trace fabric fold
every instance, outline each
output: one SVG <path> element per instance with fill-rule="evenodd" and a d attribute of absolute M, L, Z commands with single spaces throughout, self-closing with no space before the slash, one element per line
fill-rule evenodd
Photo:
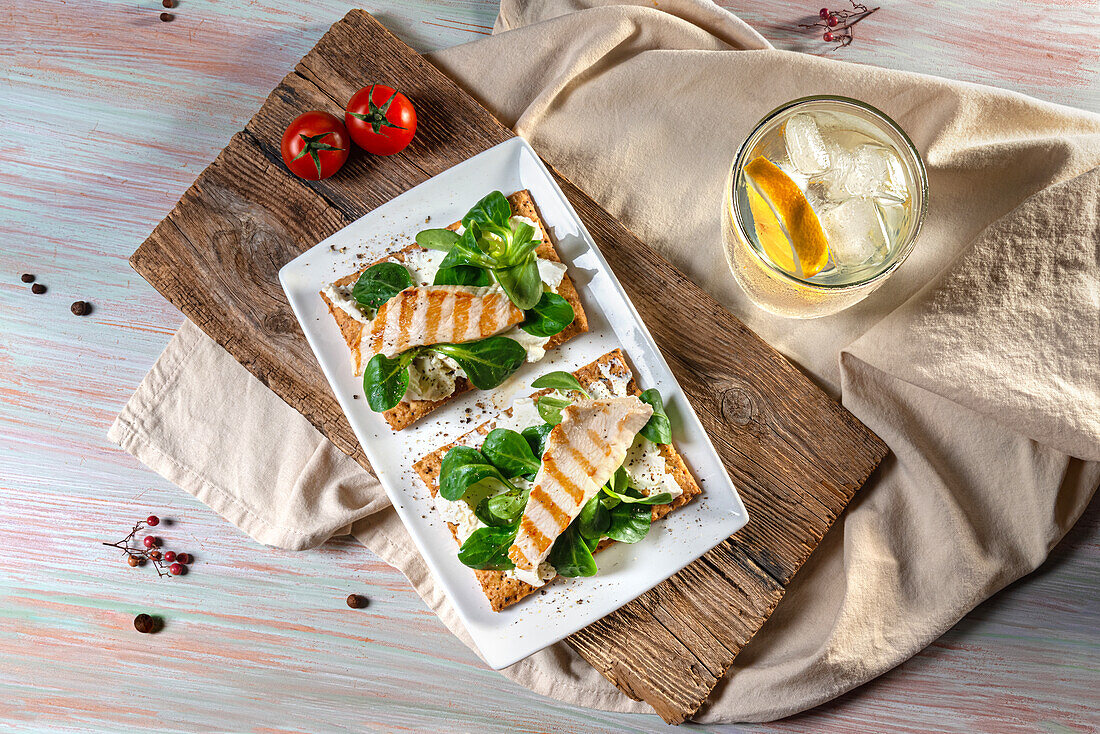
<path fill-rule="evenodd" d="M 189 320 L 182 326 L 109 429 L 108 437 L 155 471 L 184 488 L 260 543 L 295 550 L 313 547 L 367 515 L 389 506 L 389 500 L 376 480 L 320 434 L 303 416 L 273 394 Z"/>
<path fill-rule="evenodd" d="M 828 700 L 894 667 L 930 643 L 989 595 L 1037 567 L 1084 509 L 1100 481 L 1100 253 L 1100 117 L 1000 90 L 776 50 L 737 17 L 705 0 L 664 0 L 659 4 L 602 0 L 503 0 L 493 37 L 433 54 L 429 59 L 529 141 L 543 157 L 822 385 L 887 442 L 892 452 L 795 578 L 774 614 L 746 647 L 696 718 L 702 721 L 760 721 L 786 716 Z M 724 182 L 734 153 L 761 116 L 790 99 L 822 92 L 858 98 L 890 114 L 911 137 L 929 168 L 928 217 L 912 255 L 876 294 L 840 314 L 809 322 L 775 318 L 752 305 L 731 279 L 721 247 L 720 216 Z M 402 573 L 447 627 L 469 645 L 468 637 L 374 478 L 337 450 L 297 414 L 191 324 L 184 324 L 110 429 L 111 439 L 262 543 L 303 550 L 345 529 Z M 629 700 L 562 643 L 502 671 L 522 685 L 575 706 L 648 712 L 646 704 Z"/>

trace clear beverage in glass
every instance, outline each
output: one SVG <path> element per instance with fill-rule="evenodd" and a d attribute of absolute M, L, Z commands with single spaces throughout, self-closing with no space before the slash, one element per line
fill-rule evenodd
<path fill-rule="evenodd" d="M 811 318 L 833 314 L 868 297 L 911 253 L 926 209 L 927 183 L 923 160 L 907 136 L 887 115 L 864 103 L 843 97 L 819 96 L 794 100 L 766 115 L 743 143 L 731 167 L 724 196 L 723 237 L 726 256 L 734 276 L 751 300 L 766 310 L 786 317 Z"/>

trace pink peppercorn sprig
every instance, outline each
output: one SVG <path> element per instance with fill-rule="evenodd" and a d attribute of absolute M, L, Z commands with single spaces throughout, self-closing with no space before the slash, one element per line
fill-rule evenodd
<path fill-rule="evenodd" d="M 804 28 L 823 29 L 822 40 L 828 43 L 835 43 L 833 50 L 849 46 L 854 41 L 853 26 L 881 8 L 869 8 L 865 5 L 854 0 L 849 0 L 852 6 L 852 10 L 831 10 L 823 7 L 819 12 L 819 20 L 811 24 L 798 24 Z"/>
<path fill-rule="evenodd" d="M 103 545 L 117 548 L 123 551 L 128 565 L 135 567 L 150 564 L 160 577 L 185 574 L 192 559 L 190 555 L 182 552 L 162 551 L 158 549 L 162 542 L 158 536 L 146 535 L 138 542 L 137 535 L 142 529 L 159 525 L 161 520 L 155 515 L 136 523 L 128 535 L 120 541 L 113 543 L 104 542 Z"/>

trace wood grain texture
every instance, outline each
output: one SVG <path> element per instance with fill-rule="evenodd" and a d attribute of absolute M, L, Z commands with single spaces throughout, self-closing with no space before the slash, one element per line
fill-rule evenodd
<path fill-rule="evenodd" d="M 341 414 L 280 289 L 278 268 L 335 230 L 428 178 L 514 135 L 464 92 L 366 13 L 355 9 L 333 26 L 282 82 L 130 260 L 135 269 L 243 365 L 369 471 L 370 467 Z M 680 723 L 699 709 L 741 649 L 771 614 L 789 581 L 854 494 L 888 452 L 882 441 L 697 286 L 626 230 L 587 195 L 555 172 L 563 189 L 628 292 L 677 375 L 731 475 L 744 490 L 750 525 L 724 553 L 747 558 L 733 577 L 700 560 L 690 573 L 664 583 L 624 609 L 590 626 L 568 641 L 613 684 L 650 704 L 669 723 Z M 413 145 L 388 157 L 352 156 L 339 175 L 316 182 L 299 181 L 277 165 L 282 130 L 303 109 L 326 109 L 374 78 L 394 81 L 419 104 L 421 122 Z M 748 406 L 726 416 L 725 403 Z"/>
<path fill-rule="evenodd" d="M 22 732 L 223 731 L 666 732 L 657 717 L 577 710 L 532 693 L 485 667 L 427 610 L 401 575 L 354 542 L 339 539 L 310 554 L 265 550 L 203 506 L 108 443 L 105 429 L 181 321 L 180 313 L 132 271 L 125 260 L 294 64 L 349 7 L 334 0 L 255 4 L 188 0 L 177 9 L 174 23 L 159 23 L 160 3 L 39 1 L 28 7 L 0 3 L 6 25 L 0 37 L 0 120 L 15 143 L 0 150 L 0 548 L 0 729 Z M 765 725 L 693 725 L 699 732 L 1060 732 L 1097 730 L 1095 673 L 1100 664 L 1100 504 L 1095 502 L 1042 568 L 984 603 L 917 657 L 865 686 L 797 717 Z M 886 3 L 843 59 L 1015 89 L 1047 100 L 1100 111 L 1100 36 L 1091 2 Z M 493 26 L 494 0 L 380 0 L 366 6 L 420 52 L 476 39 Z M 198 554 L 197 570 L 182 583 L 159 582 L 99 554 L 97 542 L 123 534 L 129 522 L 152 512 L 177 518 L 168 537 Z M 806 3 L 722 1 L 782 48 L 819 53 L 817 42 L 792 30 Z M 161 612 L 170 624 L 161 638 L 137 636 L 129 625 L 135 611 Z M 51 290 L 33 299 L 17 276 L 33 271 Z M 353 590 L 372 598 L 367 610 L 349 611 L 341 600 Z M 76 297 L 93 301 L 94 314 L 78 320 L 67 311 Z M 1026 29 L 1005 40 L 1009 17 L 1026 20 Z"/>

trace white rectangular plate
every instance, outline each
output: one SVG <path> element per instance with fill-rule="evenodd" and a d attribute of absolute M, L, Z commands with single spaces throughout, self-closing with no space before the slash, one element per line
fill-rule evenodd
<path fill-rule="evenodd" d="M 487 663 L 497 669 L 511 665 L 601 618 L 658 584 L 743 527 L 748 518 L 739 496 L 698 419 L 632 304 L 567 199 L 528 143 L 517 137 L 476 155 L 382 205 L 293 260 L 280 271 L 280 281 L 325 374 L 371 464 L 438 583 L 445 592 Z M 557 580 L 513 607 L 493 613 L 472 571 L 456 560 L 457 547 L 445 523 L 437 518 L 431 495 L 411 467 L 416 460 L 465 433 L 530 391 L 529 382 L 549 370 L 574 370 L 618 346 L 623 349 L 642 388 L 659 388 L 673 424 L 675 443 L 703 489 L 702 496 L 655 524 L 646 539 L 635 545 L 615 544 L 597 555 L 600 574 L 589 579 Z M 493 189 L 509 194 L 528 188 L 576 286 L 589 320 L 590 331 L 549 352 L 543 361 L 524 365 L 515 377 L 492 393 L 472 391 L 447 404 L 409 428 L 396 433 L 366 405 L 361 378 L 353 376 L 349 351 L 318 292 L 322 287 L 411 242 L 416 232 L 428 226 L 444 226 L 460 219 L 473 204 Z"/>

